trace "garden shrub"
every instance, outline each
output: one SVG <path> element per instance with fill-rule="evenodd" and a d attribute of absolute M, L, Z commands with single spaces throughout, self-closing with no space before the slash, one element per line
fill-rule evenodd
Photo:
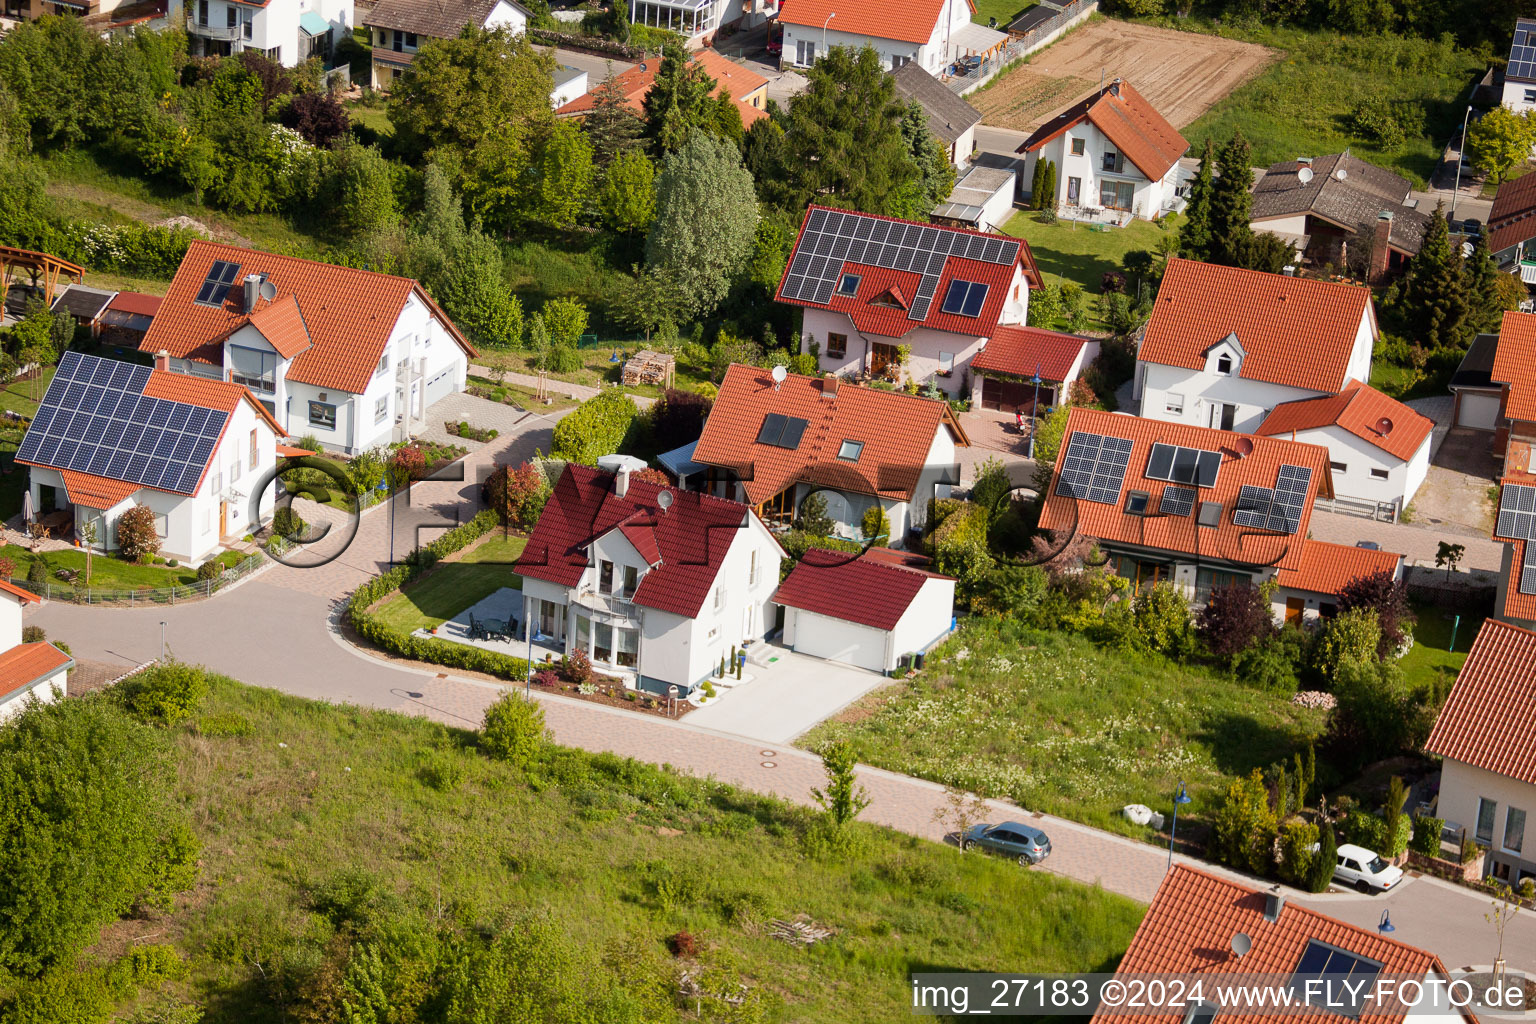
<path fill-rule="evenodd" d="M 1275 628 L 1270 603 L 1259 588 L 1249 583 L 1234 583 L 1227 586 L 1214 588 L 1205 607 L 1200 610 L 1197 620 L 1197 634 L 1211 653 L 1229 664 L 1241 652 L 1273 635 Z"/>
<path fill-rule="evenodd" d="M 65 966 L 18 985 L 11 1001 L 0 1017 L 4 1024 L 103 1024 L 112 1018 L 116 1000 L 103 970 L 78 971 Z"/>
<path fill-rule="evenodd" d="M 224 564 L 214 558 L 200 565 L 196 571 L 196 579 L 202 582 L 215 581 L 221 578 L 225 569 Z"/>
<path fill-rule="evenodd" d="M 935 572 L 956 577 L 968 593 L 982 585 L 996 563 L 987 545 L 988 510 L 972 503 L 965 503 L 965 507 L 948 516 L 931 536 Z"/>
<path fill-rule="evenodd" d="M 1337 861 L 1337 845 L 1334 826 L 1324 821 L 1319 828 L 1319 848 L 1316 858 L 1312 863 L 1306 882 L 1306 888 L 1313 893 L 1325 892 L 1329 887 Z"/>
<path fill-rule="evenodd" d="M 47 637 L 46 632 L 43 627 L 32 625 L 23 626 L 22 635 L 22 643 L 33 643 L 46 641 Z"/>
<path fill-rule="evenodd" d="M 589 682 L 593 674 L 590 659 L 586 652 L 578 648 L 562 658 L 561 663 L 562 672 L 568 681 L 577 684 Z"/>
<path fill-rule="evenodd" d="M 873 505 L 866 510 L 861 518 L 861 528 L 864 538 L 876 546 L 885 546 L 889 544 L 890 540 L 891 525 L 889 517 L 879 505 Z"/>
<path fill-rule="evenodd" d="M 1337 682 L 1343 665 L 1350 662 L 1359 664 L 1376 661 L 1381 639 L 1381 631 L 1376 611 L 1369 608 L 1357 607 L 1333 616 L 1326 624 L 1317 642 L 1314 653 L 1314 667 L 1324 678 Z"/>
<path fill-rule="evenodd" d="M 829 537 L 835 528 L 834 522 L 827 513 L 827 501 L 821 493 L 814 491 L 801 500 L 797 518 L 794 523 L 795 529 L 811 537 Z"/>
<path fill-rule="evenodd" d="M 1004 616 L 1013 616 L 1025 621 L 1034 621 L 1033 616 L 1050 594 L 1049 577 L 1042 567 L 1034 565 L 1027 566 L 1006 562 L 999 565 L 989 573 L 978 595 L 978 611 L 995 613 Z M 1043 628 L 1050 628 L 1054 623 L 1047 624 L 1035 622 Z"/>
<path fill-rule="evenodd" d="M 1232 661 L 1232 673 L 1241 682 L 1261 691 L 1281 695 L 1294 694 L 1298 688 L 1297 655 L 1293 645 L 1289 645 L 1276 636 L 1240 650 Z"/>
<path fill-rule="evenodd" d="M 1343 612 L 1358 608 L 1372 610 L 1376 613 L 1379 632 L 1376 657 L 1383 660 L 1389 657 L 1404 643 L 1415 620 L 1409 605 L 1405 579 L 1395 578 L 1391 572 L 1384 571 L 1355 578 L 1339 590 L 1337 596 L 1339 610 Z"/>
<path fill-rule="evenodd" d="M 315 435 L 311 434 L 306 434 L 296 442 L 295 447 L 301 448 L 313 452 L 318 453 L 322 451 L 322 445 Z"/>
<path fill-rule="evenodd" d="M 124 557 L 130 559 L 139 559 L 146 555 L 152 555 L 159 549 L 160 541 L 156 528 L 156 515 L 152 509 L 142 504 L 137 504 L 123 512 L 117 522 L 118 548 Z"/>
<path fill-rule="evenodd" d="M 1280 832 L 1280 857 L 1277 872 L 1280 878 L 1290 884 L 1305 888 L 1314 871 L 1314 860 L 1318 855 L 1311 847 L 1319 842 L 1320 832 L 1318 826 L 1310 823 L 1292 821 L 1283 826 Z"/>
<path fill-rule="evenodd" d="M 537 702 L 509 691 L 487 708 L 484 718 L 481 740 L 482 747 L 491 757 L 508 762 L 521 769 L 529 767 L 547 740 L 543 712 Z"/>
<path fill-rule="evenodd" d="M 584 364 L 580 351 L 571 345 L 559 344 L 553 344 L 547 352 L 546 364 L 549 371 L 554 373 L 567 374 L 577 373 L 583 368 Z"/>
<path fill-rule="evenodd" d="M 1260 770 L 1255 768 L 1248 777 L 1236 779 L 1229 784 L 1224 802 L 1212 819 L 1212 851 L 1219 861 L 1232 867 L 1262 875 L 1268 874 L 1271 868 L 1271 851 L 1277 823 L 1269 802 L 1269 795 Z"/>
<path fill-rule="evenodd" d="M 182 980 L 188 976 L 190 968 L 174 946 L 167 944 L 147 944 L 133 947 L 109 969 L 108 976 L 114 989 L 127 992 L 134 988 L 155 988 L 167 981 Z"/>
<path fill-rule="evenodd" d="M 7 557 L 0 557 L 0 579 L 8 581 L 15 575 L 16 567 L 14 560 Z"/>
<path fill-rule="evenodd" d="M 629 433 L 637 413 L 637 406 L 620 388 L 604 390 L 561 419 L 554 429 L 552 453 L 555 457 L 586 465 L 594 465 L 598 458 L 619 451 Z"/>
<path fill-rule="evenodd" d="M 538 466 L 525 461 L 516 468 L 509 465 L 498 466 L 487 480 L 489 504 L 504 524 L 529 530 L 535 526 L 553 491 L 549 480 Z"/>
<path fill-rule="evenodd" d="M 1383 855 L 1387 854 L 1387 829 L 1386 822 L 1378 816 L 1356 809 L 1348 812 L 1339 824 L 1340 832 L 1345 842 L 1361 846 Z"/>
<path fill-rule="evenodd" d="M 1423 815 L 1414 818 L 1409 849 L 1422 855 L 1437 858 L 1441 856 L 1441 839 L 1444 823 L 1444 819 Z"/>
<path fill-rule="evenodd" d="M 435 749 L 422 752 L 418 774 L 422 781 L 432 788 L 441 792 L 451 792 L 461 784 L 468 772 L 463 759 L 452 750 Z"/>
<path fill-rule="evenodd" d="M 942 525 L 951 515 L 964 509 L 968 503 L 962 499 L 952 498 L 934 498 L 929 500 L 926 517 L 924 523 L 925 535 L 930 535 Z"/>
<path fill-rule="evenodd" d="M 30 562 L 27 573 L 27 582 L 34 587 L 41 588 L 48 584 L 48 572 L 46 563 L 39 557 Z"/>
<path fill-rule="evenodd" d="M 1330 720 L 1330 742 L 1340 763 L 1359 765 L 1395 755 L 1400 752 L 1419 750 L 1427 739 L 1437 710 L 1433 700 L 1409 688 L 1397 663 L 1347 660 L 1340 666 L 1333 690 L 1337 703 Z"/>
<path fill-rule="evenodd" d="M 205 669 L 173 661 L 146 669 L 121 683 L 118 688 L 130 710 L 142 719 L 173 726 L 190 718 L 207 696 L 209 688 Z"/>
<path fill-rule="evenodd" d="M 711 399 L 697 393 L 669 387 L 652 407 L 650 412 L 655 441 L 664 452 L 685 445 L 699 437 L 712 406 Z"/>
<path fill-rule="evenodd" d="M 1189 652 L 1191 645 L 1191 620 L 1188 601 L 1180 589 L 1170 583 L 1160 583 L 1138 592 L 1133 605 L 1133 613 L 1135 630 L 1142 645 L 1161 654 L 1177 658 Z"/>

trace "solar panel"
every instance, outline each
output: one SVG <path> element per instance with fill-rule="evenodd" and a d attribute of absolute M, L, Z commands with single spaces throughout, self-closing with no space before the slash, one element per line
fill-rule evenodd
<path fill-rule="evenodd" d="M 1221 457 L 1218 452 L 1161 443 L 1152 445 L 1145 474 L 1148 478 L 1184 484 L 1197 484 L 1202 487 L 1214 486 L 1219 472 Z"/>
<path fill-rule="evenodd" d="M 1159 510 L 1162 515 L 1182 517 L 1188 515 L 1193 509 L 1197 493 L 1194 488 L 1177 485 L 1170 485 L 1164 488 L 1160 503 Z"/>
<path fill-rule="evenodd" d="M 1358 954 L 1313 939 L 1308 941 L 1292 977 L 1292 987 L 1308 1004 L 1348 1017 L 1359 1017 L 1361 1008 L 1360 1000 L 1373 989 L 1384 964 Z"/>
<path fill-rule="evenodd" d="M 972 317 L 978 316 L 988 293 L 988 286 L 981 284 L 972 284 L 961 312 L 963 316 Z"/>
<path fill-rule="evenodd" d="M 1526 594 L 1536 594 L 1536 544 L 1526 543 L 1519 588 L 1520 592 Z"/>
<path fill-rule="evenodd" d="M 941 310 L 946 313 L 974 317 L 978 315 L 989 290 L 987 285 L 979 283 L 960 280 L 952 280 L 947 291 Z"/>
<path fill-rule="evenodd" d="M 776 444 L 782 434 L 787 418 L 781 414 L 769 413 L 765 417 L 756 439 L 757 443 L 770 444 Z"/>
<path fill-rule="evenodd" d="M 1497 537 L 1526 540 L 1536 540 L 1536 487 L 1523 485 L 1507 484 L 1502 489 L 1496 532 Z"/>
<path fill-rule="evenodd" d="M 239 264 L 222 260 L 215 260 L 206 279 L 200 288 L 194 301 L 200 304 L 211 305 L 221 305 L 240 270 Z"/>
<path fill-rule="evenodd" d="M 807 419 L 792 417 L 787 420 L 781 439 L 778 443 L 780 447 L 792 450 L 797 449 L 808 424 Z"/>
<path fill-rule="evenodd" d="M 1133 444 L 1127 439 L 1077 431 L 1071 435 L 1056 486 L 1056 494 L 1113 505 L 1118 505 Z"/>
<path fill-rule="evenodd" d="M 1297 533 L 1305 509 L 1306 497 L 1312 474 L 1311 468 L 1285 464 L 1279 468 L 1274 493 L 1274 503 L 1270 512 L 1268 528 L 1277 532 Z"/>
<path fill-rule="evenodd" d="M 1237 525 L 1263 529 L 1267 524 L 1269 510 L 1273 503 L 1273 489 L 1249 485 L 1242 485 L 1233 513 L 1232 522 Z"/>

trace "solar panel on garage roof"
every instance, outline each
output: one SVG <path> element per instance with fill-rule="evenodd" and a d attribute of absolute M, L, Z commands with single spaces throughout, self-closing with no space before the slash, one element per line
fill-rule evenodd
<path fill-rule="evenodd" d="M 16 454 L 17 459 L 63 469 L 95 474 L 170 491 L 192 493 L 228 420 L 225 412 L 141 395 L 152 374 L 149 368 L 67 351 Z"/>
<path fill-rule="evenodd" d="M 1018 259 L 1019 241 L 1000 237 L 975 235 L 928 226 L 890 221 L 851 212 L 818 209 L 811 212 L 781 290 L 784 298 L 816 304 L 828 303 L 846 261 L 921 275 L 917 295 L 908 312 L 908 319 L 921 322 L 927 318 L 947 258 L 953 256 L 1008 266 Z M 963 303 L 957 312 L 975 317 L 987 293 L 983 287 L 974 302 L 975 312 L 969 312 L 970 304 Z"/>

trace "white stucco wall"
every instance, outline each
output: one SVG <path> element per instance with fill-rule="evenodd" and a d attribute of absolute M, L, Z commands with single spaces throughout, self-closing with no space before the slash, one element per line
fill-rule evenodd
<path fill-rule="evenodd" d="M 251 26 L 250 38 L 245 38 L 243 28 L 237 33 L 232 50 L 249 49 L 267 52 L 277 48 L 276 60 L 289 67 L 302 63 L 309 36 L 300 29 L 300 17 L 307 12 L 318 13 L 331 27 L 332 52 L 340 40 L 350 35 L 353 23 L 353 6 L 351 0 L 273 0 L 266 7 L 258 8 L 248 4 L 230 3 L 225 0 L 209 0 L 207 22 L 214 38 L 223 39 L 222 31 L 228 24 L 228 10 L 234 8 L 238 26 L 248 21 Z M 185 0 L 184 8 L 187 15 L 197 21 L 200 9 L 198 0 Z M 198 30 L 195 26 L 191 31 L 196 40 Z"/>
<path fill-rule="evenodd" d="M 1525 82 L 1506 80 L 1503 86 L 1501 104 L 1516 113 L 1525 113 L 1536 109 L 1536 84 Z"/>
<path fill-rule="evenodd" d="M 1536 786 L 1446 757 L 1442 764 L 1437 816 L 1464 827 L 1469 837 L 1475 837 L 1480 798 L 1494 801 L 1497 805 L 1488 857 L 1489 872 L 1495 859 L 1503 861 L 1521 872 L 1536 874 Z M 1511 806 L 1527 812 L 1523 850 L 1517 854 L 1506 849 L 1504 844 L 1508 810 Z M 1510 882 L 1517 881 L 1516 874 L 1511 872 Z"/>
<path fill-rule="evenodd" d="M 1115 149 L 1114 145 L 1095 125 L 1085 120 L 1026 156 L 1023 181 L 1032 184 L 1036 165 L 1040 159 L 1055 162 L 1057 170 L 1056 202 L 1063 207 L 1069 203 L 1070 179 L 1079 178 L 1080 186 L 1076 206 L 1101 207 L 1100 181 L 1129 182 L 1134 189 L 1130 212 L 1144 219 L 1155 219 L 1173 199 L 1179 166 L 1175 163 L 1160 179 L 1151 180 L 1127 158 L 1122 160 L 1122 173 L 1102 171 L 1104 152 Z M 1077 156 L 1070 151 L 1072 139 L 1084 139 L 1084 152 Z"/>
<path fill-rule="evenodd" d="M 6 592 L 0 599 L 0 651 L 7 650 L 21 643 L 23 622 L 23 605 L 20 599 Z"/>
<path fill-rule="evenodd" d="M 898 58 L 917 62 L 928 72 L 937 76 L 961 48 L 950 43 L 952 33 L 970 21 L 969 5 L 964 0 L 948 0 L 935 25 L 928 41 L 921 44 L 838 30 L 836 16 L 822 25 L 799 25 L 781 19 L 784 29 L 783 67 L 800 65 L 798 44 L 802 39 L 815 45 L 815 59 L 820 59 L 833 46 L 848 46 L 856 49 L 867 45 L 872 46 L 880 56 L 882 64 L 888 71 L 899 65 L 892 62 Z"/>
<path fill-rule="evenodd" d="M 893 648 L 890 668 L 894 668 L 900 654 L 921 652 L 948 633 L 954 614 L 955 580 L 931 578 L 925 582 L 892 631 Z"/>
<path fill-rule="evenodd" d="M 1339 498 L 1403 505 L 1408 503 L 1427 475 L 1431 437 L 1427 436 L 1411 459 L 1402 460 L 1337 425 L 1296 432 L 1293 440 L 1321 445 L 1329 449 L 1334 493 Z M 1387 479 L 1378 479 L 1372 471 L 1387 473 Z"/>

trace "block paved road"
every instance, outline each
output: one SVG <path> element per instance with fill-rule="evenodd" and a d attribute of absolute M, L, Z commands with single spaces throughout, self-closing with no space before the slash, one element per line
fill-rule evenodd
<path fill-rule="evenodd" d="M 336 612 L 346 593 L 389 563 L 389 509 L 383 505 L 364 514 L 356 539 L 341 558 L 315 570 L 275 565 L 208 601 L 149 609 L 85 607 L 51 602 L 29 609 L 27 621 L 70 643 L 78 657 L 130 667 L 160 655 L 160 622 L 174 656 L 254 684 L 309 698 L 351 703 L 420 715 L 463 728 L 476 728 L 503 686 L 380 661 L 346 644 L 336 626 Z M 808 804 L 810 788 L 824 782 L 818 758 L 804 751 L 563 697 L 539 694 L 553 738 L 562 744 L 628 756 Z M 1397 939 L 1437 952 L 1450 967 L 1492 962 L 1496 935 L 1483 918 L 1488 899 L 1431 879 L 1413 879 L 1388 898 L 1346 893 L 1292 897 L 1359 926 L 1375 927 L 1383 908 L 1391 908 Z M 1008 803 L 992 802 L 997 819 L 1024 817 L 1051 834 L 1055 853 L 1041 868 L 1145 902 L 1150 900 L 1166 868 L 1166 851 L 1052 816 L 1033 816 Z M 409 549 L 414 529 L 429 533 L 470 517 L 477 501 L 477 477 L 494 461 L 525 457 L 536 446 L 548 449 L 551 418 L 531 418 L 523 429 L 467 457 L 466 481 L 428 481 L 417 485 L 410 508 L 396 511 L 396 551 Z M 944 801 L 941 786 L 865 766 L 859 776 L 872 799 L 862 818 L 925 838 L 942 841 L 944 830 L 932 817 Z M 1536 971 L 1536 913 L 1517 916 L 1506 936 L 1504 952 L 1512 965 Z"/>

